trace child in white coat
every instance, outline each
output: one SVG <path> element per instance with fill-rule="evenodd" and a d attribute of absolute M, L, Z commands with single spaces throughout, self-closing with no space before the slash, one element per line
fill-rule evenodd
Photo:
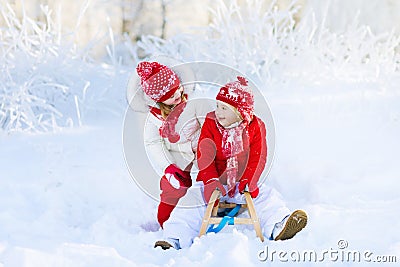
<path fill-rule="evenodd" d="M 190 173 L 195 157 L 200 130 L 206 114 L 211 110 L 211 106 L 204 102 L 200 105 L 189 102 L 180 78 L 172 69 L 157 62 L 145 62 L 138 63 L 136 70 L 140 80 L 140 86 L 146 96 L 153 101 L 152 105 L 147 106 L 150 114 L 144 128 L 144 139 L 146 151 L 155 171 L 161 175 L 160 184 L 161 193 L 158 207 L 157 218 L 161 228 L 169 217 L 171 212 L 177 204 L 179 199 L 184 196 L 187 190 L 192 184 Z"/>
<path fill-rule="evenodd" d="M 221 88 L 216 98 L 217 102 L 217 107 L 215 111 L 208 114 L 202 128 L 197 151 L 198 164 L 200 171 L 197 178 L 200 184 L 191 188 L 182 200 L 190 198 L 195 208 L 187 209 L 178 208 L 172 212 L 170 219 L 164 225 L 164 240 L 156 242 L 155 247 L 159 246 L 164 249 L 173 247 L 177 249 L 190 246 L 194 238 L 198 236 L 205 210 L 212 193 L 215 189 L 219 189 L 222 195 L 221 201 L 240 204 L 244 203 L 243 192 L 247 187 L 253 199 L 256 211 L 260 221 L 264 236 L 274 240 L 283 240 L 291 238 L 298 232 L 304 228 L 307 222 L 307 214 L 301 210 L 297 210 L 292 213 L 288 209 L 277 191 L 266 185 L 257 183 L 265 167 L 267 154 L 266 131 L 263 121 L 254 114 L 254 97 L 245 78 L 239 76 L 237 81 L 231 82 Z"/>

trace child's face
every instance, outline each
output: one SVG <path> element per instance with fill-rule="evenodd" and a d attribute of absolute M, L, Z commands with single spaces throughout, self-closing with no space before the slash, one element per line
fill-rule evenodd
<path fill-rule="evenodd" d="M 181 103 L 182 99 L 183 90 L 184 90 L 183 86 L 180 86 L 178 90 L 168 99 L 162 102 L 163 104 L 173 106 L 171 105 L 176 105 L 180 103 Z"/>
<path fill-rule="evenodd" d="M 219 101 L 217 101 L 217 107 L 215 111 L 217 121 L 224 127 L 228 127 L 234 123 L 242 120 L 238 114 L 238 113 L 234 111 L 234 107 L 226 103 Z"/>

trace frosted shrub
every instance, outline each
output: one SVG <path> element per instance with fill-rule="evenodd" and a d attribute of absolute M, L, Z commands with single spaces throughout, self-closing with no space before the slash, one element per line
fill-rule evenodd
<path fill-rule="evenodd" d="M 0 39 L 1 43 L 0 48 L 1 58 L 0 69 L 0 128 L 8 132 L 16 131 L 35 132 L 46 132 L 82 124 L 83 117 L 96 105 L 106 109 L 111 107 L 107 96 L 109 87 L 112 87 L 115 71 L 110 71 L 110 67 L 105 64 L 97 65 L 90 61 L 89 52 L 84 50 L 78 50 L 72 42 L 68 41 L 67 37 L 61 34 L 61 26 L 52 20 L 52 12 L 46 7 L 42 7 L 42 11 L 45 16 L 45 22 L 38 22 L 31 19 L 24 14 L 22 19 L 18 19 L 13 10 L 8 6 L 2 6 L 0 9 L 6 25 L 1 31 Z"/>
<path fill-rule="evenodd" d="M 300 80 L 308 79 L 312 81 L 318 78 L 346 80 L 373 80 L 383 73 L 391 73 L 398 72 L 400 67 L 399 55 L 395 50 L 399 49 L 400 39 L 392 33 L 373 34 L 368 26 L 358 25 L 357 16 L 344 32 L 340 33 L 333 32 L 326 28 L 323 21 L 317 21 L 312 11 L 308 12 L 298 23 L 294 18 L 299 9 L 295 1 L 285 9 L 277 9 L 275 0 L 268 7 L 263 0 L 248 0 L 239 5 L 237 0 L 225 2 L 221 0 L 212 12 L 213 16 L 211 27 L 204 29 L 204 34 L 194 35 L 178 35 L 168 40 L 164 40 L 151 36 L 144 36 L 138 46 L 148 55 L 166 54 L 185 61 L 196 60 L 209 60 L 216 61 L 234 66 L 254 78 L 257 83 L 273 82 L 275 80 L 283 81 L 294 77 Z"/>

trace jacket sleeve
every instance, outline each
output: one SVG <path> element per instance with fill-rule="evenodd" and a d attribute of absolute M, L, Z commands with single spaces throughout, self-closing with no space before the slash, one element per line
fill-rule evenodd
<path fill-rule="evenodd" d="M 151 114 L 145 124 L 144 135 L 144 142 L 147 155 L 152 165 L 155 170 L 160 176 L 164 175 L 165 170 L 173 161 L 173 157 L 169 151 L 166 147 L 164 141 L 159 132 L 159 128 L 156 123 L 157 118 L 152 115 Z"/>
<path fill-rule="evenodd" d="M 242 176 L 242 178 L 248 178 L 250 187 L 256 186 L 259 179 L 265 167 L 267 159 L 267 154 L 266 131 L 265 124 L 259 119 L 255 117 L 256 121 L 251 122 L 256 124 L 251 126 L 253 132 L 250 137 L 250 145 L 249 158 L 247 163 L 247 167 L 245 171 Z"/>
<path fill-rule="evenodd" d="M 212 127 L 215 123 L 212 118 L 207 117 L 203 125 L 200 136 L 198 144 L 197 153 L 197 159 L 199 170 L 197 180 L 206 183 L 211 179 L 219 177 L 216 167 L 215 163 L 216 151 L 216 147 L 212 133 Z"/>

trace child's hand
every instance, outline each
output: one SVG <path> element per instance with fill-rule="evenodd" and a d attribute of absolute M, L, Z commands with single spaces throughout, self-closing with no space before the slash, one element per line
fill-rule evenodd
<path fill-rule="evenodd" d="M 256 198 L 257 197 L 259 193 L 259 189 L 257 185 L 250 187 L 249 180 L 245 178 L 242 178 L 239 183 L 238 188 L 240 194 L 243 194 L 245 190 L 247 185 L 248 185 L 248 190 L 252 198 Z"/>
<path fill-rule="evenodd" d="M 221 190 L 220 191 L 223 196 L 226 195 L 226 191 L 224 187 L 218 178 L 214 178 L 207 181 L 204 186 L 204 196 L 206 203 L 209 203 L 211 196 L 215 189 Z M 214 206 L 218 205 L 218 201 L 217 199 Z"/>
<path fill-rule="evenodd" d="M 180 186 L 190 187 L 192 183 L 190 175 L 190 172 L 186 171 L 184 171 L 179 168 L 174 164 L 170 164 L 165 170 L 165 176 L 167 177 L 168 181 L 171 181 L 171 179 L 179 182 L 179 185 L 176 185 L 171 183 L 175 188 L 179 189 Z"/>

